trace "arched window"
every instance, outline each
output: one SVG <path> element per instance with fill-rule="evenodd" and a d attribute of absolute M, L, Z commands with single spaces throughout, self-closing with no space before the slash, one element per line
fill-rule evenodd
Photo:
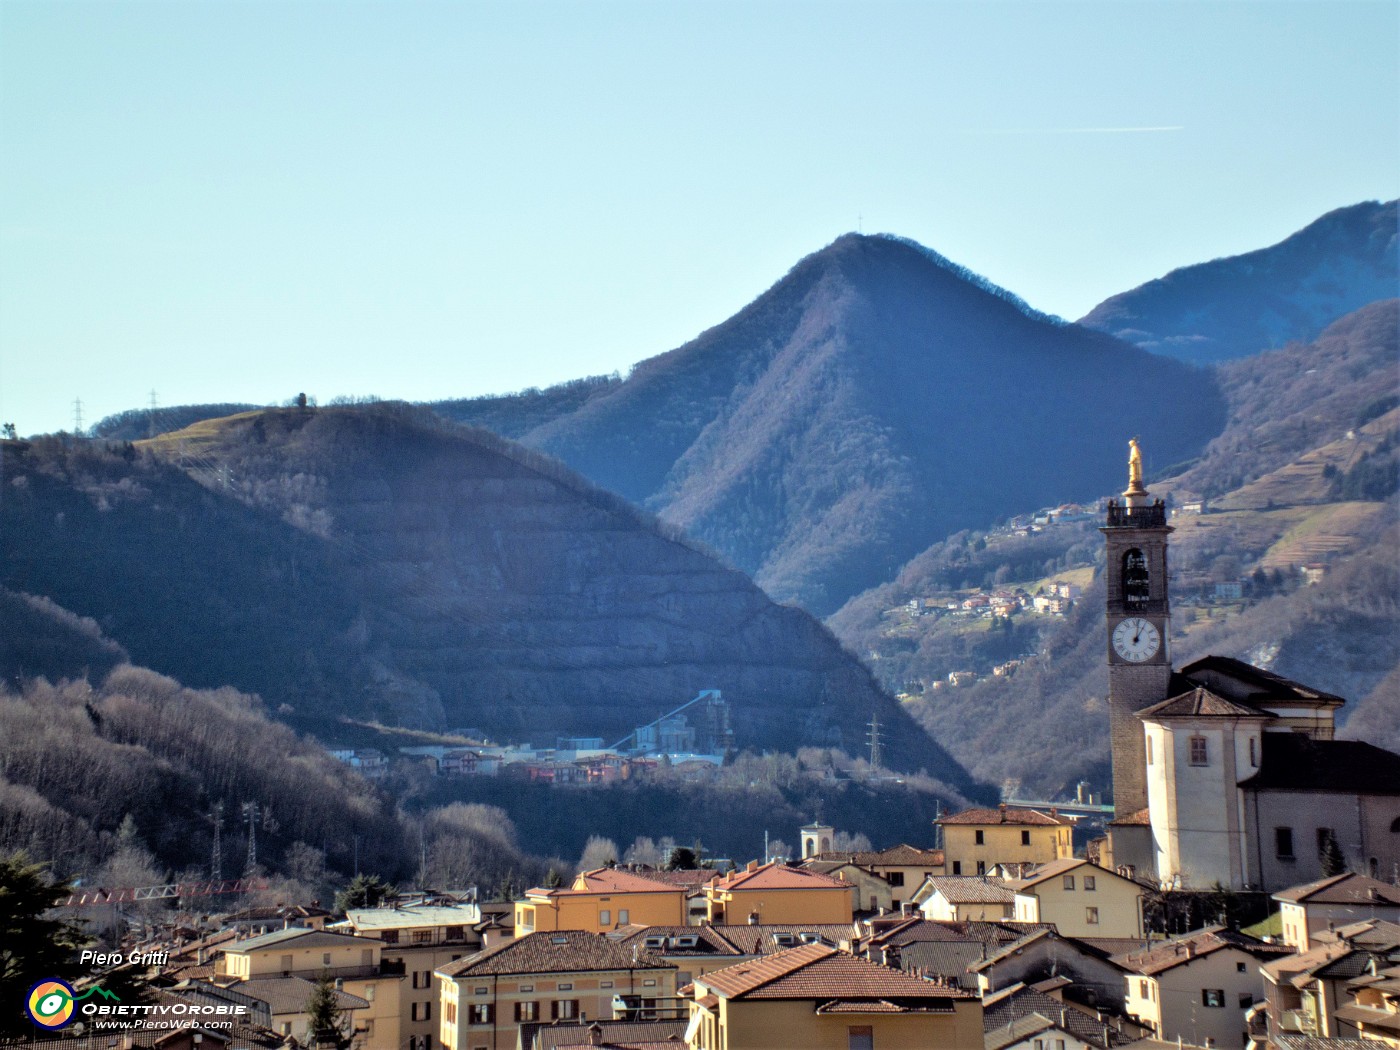
<path fill-rule="evenodd" d="M 1137 548 L 1130 548 L 1123 556 L 1122 576 L 1124 605 L 1129 610 L 1143 610 L 1147 605 L 1150 589 L 1150 582 L 1147 561 L 1143 552 Z"/>

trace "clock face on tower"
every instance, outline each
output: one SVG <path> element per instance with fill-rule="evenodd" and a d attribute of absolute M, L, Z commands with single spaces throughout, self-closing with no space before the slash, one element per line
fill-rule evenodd
<path fill-rule="evenodd" d="M 1159 651 L 1161 644 L 1161 636 L 1156 626 L 1146 619 L 1139 617 L 1130 617 L 1121 621 L 1115 626 L 1111 637 L 1113 649 L 1123 660 L 1133 663 L 1142 663 L 1152 658 Z"/>

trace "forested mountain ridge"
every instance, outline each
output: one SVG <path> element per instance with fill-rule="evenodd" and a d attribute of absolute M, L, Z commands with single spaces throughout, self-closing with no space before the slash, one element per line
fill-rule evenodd
<path fill-rule="evenodd" d="M 491 435 L 445 424 L 423 410 L 388 404 L 351 408 L 266 410 L 205 423 L 138 447 L 56 439 L 7 443 L 0 543 L 1 584 L 46 597 L 96 622 L 137 661 L 201 688 L 229 684 L 258 694 L 302 728 L 323 728 L 341 714 L 425 727 L 471 727 L 501 739 L 553 741 L 556 735 L 620 736 L 707 688 L 720 688 L 731 703 L 738 746 L 787 750 L 810 744 L 859 750 L 871 714 L 905 728 L 887 750 L 891 765 L 971 786 L 966 774 L 912 724 L 822 626 L 800 610 L 776 606 L 746 578 L 655 526 L 647 516 L 547 459 Z"/>
<path fill-rule="evenodd" d="M 1241 658 L 1347 698 L 1342 731 L 1400 750 L 1400 569 L 1394 553 L 1400 549 L 1400 302 L 1371 304 L 1331 324 L 1316 340 L 1219 366 L 1219 376 L 1231 409 L 1230 423 L 1190 468 L 1175 476 L 1150 478 L 1150 489 L 1179 509 L 1204 499 L 1204 512 L 1174 514 L 1170 553 L 1173 659 L 1177 666 L 1211 653 Z M 1096 518 L 1053 523 L 1034 533 L 1008 527 L 951 536 L 907 563 L 893 581 L 855 598 L 828 622 L 848 646 L 863 654 L 888 688 L 908 690 L 907 708 L 977 774 L 993 781 L 1019 779 L 1030 791 L 1070 790 L 1081 775 L 1102 788 L 1107 782 L 1102 541 Z M 907 614 L 908 603 L 995 589 L 1036 591 L 1058 580 L 1084 586 L 1083 596 L 1067 615 L 1018 614 L 1002 621 L 945 614 L 942 601 L 924 615 Z M 981 680 L 950 688 L 947 675 L 972 670 Z M 1122 465 L 1104 479 L 1105 497 L 1124 483 Z M 1032 718 L 1042 729 L 1032 736 L 1015 730 Z"/>
<path fill-rule="evenodd" d="M 1188 266 L 1107 299 L 1079 321 L 1155 352 L 1198 364 L 1219 363 L 1282 347 L 1293 341 L 1311 341 L 1332 321 L 1369 303 L 1394 297 L 1400 289 L 1400 213 L 1397 201 L 1361 203 L 1331 211 L 1278 244 L 1241 255 Z"/>
<path fill-rule="evenodd" d="M 824 614 L 881 579 L 936 537 L 989 522 L 1034 501 L 1091 496 L 1117 453 L 1102 441 L 1103 419 L 1131 397 L 1136 429 L 1162 465 L 1194 456 L 1224 423 L 1223 406 L 1211 377 L 1092 332 L 1038 315 L 1010 295 L 907 240 L 851 234 L 799 262 L 789 274 L 738 314 L 676 350 L 642 362 L 622 382 L 589 392 L 576 407 L 522 433 L 522 441 L 559 457 L 598 484 L 649 508 L 721 553 L 776 597 Z M 507 398 L 440 406 L 454 416 L 501 427 Z"/>

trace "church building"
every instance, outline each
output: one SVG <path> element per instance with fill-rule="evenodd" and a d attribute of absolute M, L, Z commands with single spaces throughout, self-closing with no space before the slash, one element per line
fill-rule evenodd
<path fill-rule="evenodd" d="M 1335 715 L 1345 700 L 1234 659 L 1209 655 L 1176 671 L 1171 664 L 1167 553 L 1170 532 L 1164 503 L 1145 489 L 1137 440 L 1130 442 L 1129 483 L 1120 500 L 1109 500 L 1105 524 L 1109 710 L 1115 812 L 1104 862 L 1173 887 L 1277 890 L 1318 879 L 1337 865 L 1387 881 L 1400 880 L 1400 755 L 1363 742 L 1335 740 Z"/>

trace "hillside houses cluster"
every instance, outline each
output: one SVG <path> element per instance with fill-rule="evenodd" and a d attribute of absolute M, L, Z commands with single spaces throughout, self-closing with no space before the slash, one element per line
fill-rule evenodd
<path fill-rule="evenodd" d="M 879 850 L 835 851 L 835 830 L 820 823 L 801 828 L 800 860 L 749 864 L 727 871 L 609 866 L 579 873 L 568 885 L 531 888 L 515 901 L 480 902 L 474 892 L 405 895 L 338 915 L 307 907 L 234 915 L 206 930 L 177 923 L 137 949 L 169 954 L 152 976 L 161 1001 L 219 1003 L 242 1007 L 235 1024 L 128 1040 L 125 1046 L 354 1047 L 363 1050 L 551 1050 L 588 1047 L 709 1050 L 936 1047 L 952 1050 L 1165 1050 L 1169 1045 L 1260 1050 L 1356 1050 L 1400 1046 L 1400 888 L 1348 872 L 1274 894 L 1281 937 L 1265 938 L 1213 925 L 1168 939 L 1145 929 L 1145 901 L 1155 888 L 1075 854 L 1068 816 L 1005 804 L 941 817 L 942 849 L 902 844 Z M 318 988 L 333 995 L 341 1028 L 310 1033 L 307 1008 Z M 98 1044 L 80 1037 L 62 1044 L 72 1050 Z"/>
<path fill-rule="evenodd" d="M 413 746 L 398 749 L 398 758 L 426 766 L 433 774 L 446 777 L 502 776 L 560 785 L 603 785 L 639 778 L 656 771 L 663 763 L 679 771 L 693 765 L 698 769 L 720 765 L 723 755 L 689 753 L 661 756 L 631 754 L 602 746 L 602 741 L 587 738 L 582 741 L 563 741 L 557 748 L 537 748 L 526 745 L 503 746 L 484 744 L 467 747 Z M 375 780 L 388 774 L 389 758 L 376 748 L 331 751 L 333 756 Z"/>

